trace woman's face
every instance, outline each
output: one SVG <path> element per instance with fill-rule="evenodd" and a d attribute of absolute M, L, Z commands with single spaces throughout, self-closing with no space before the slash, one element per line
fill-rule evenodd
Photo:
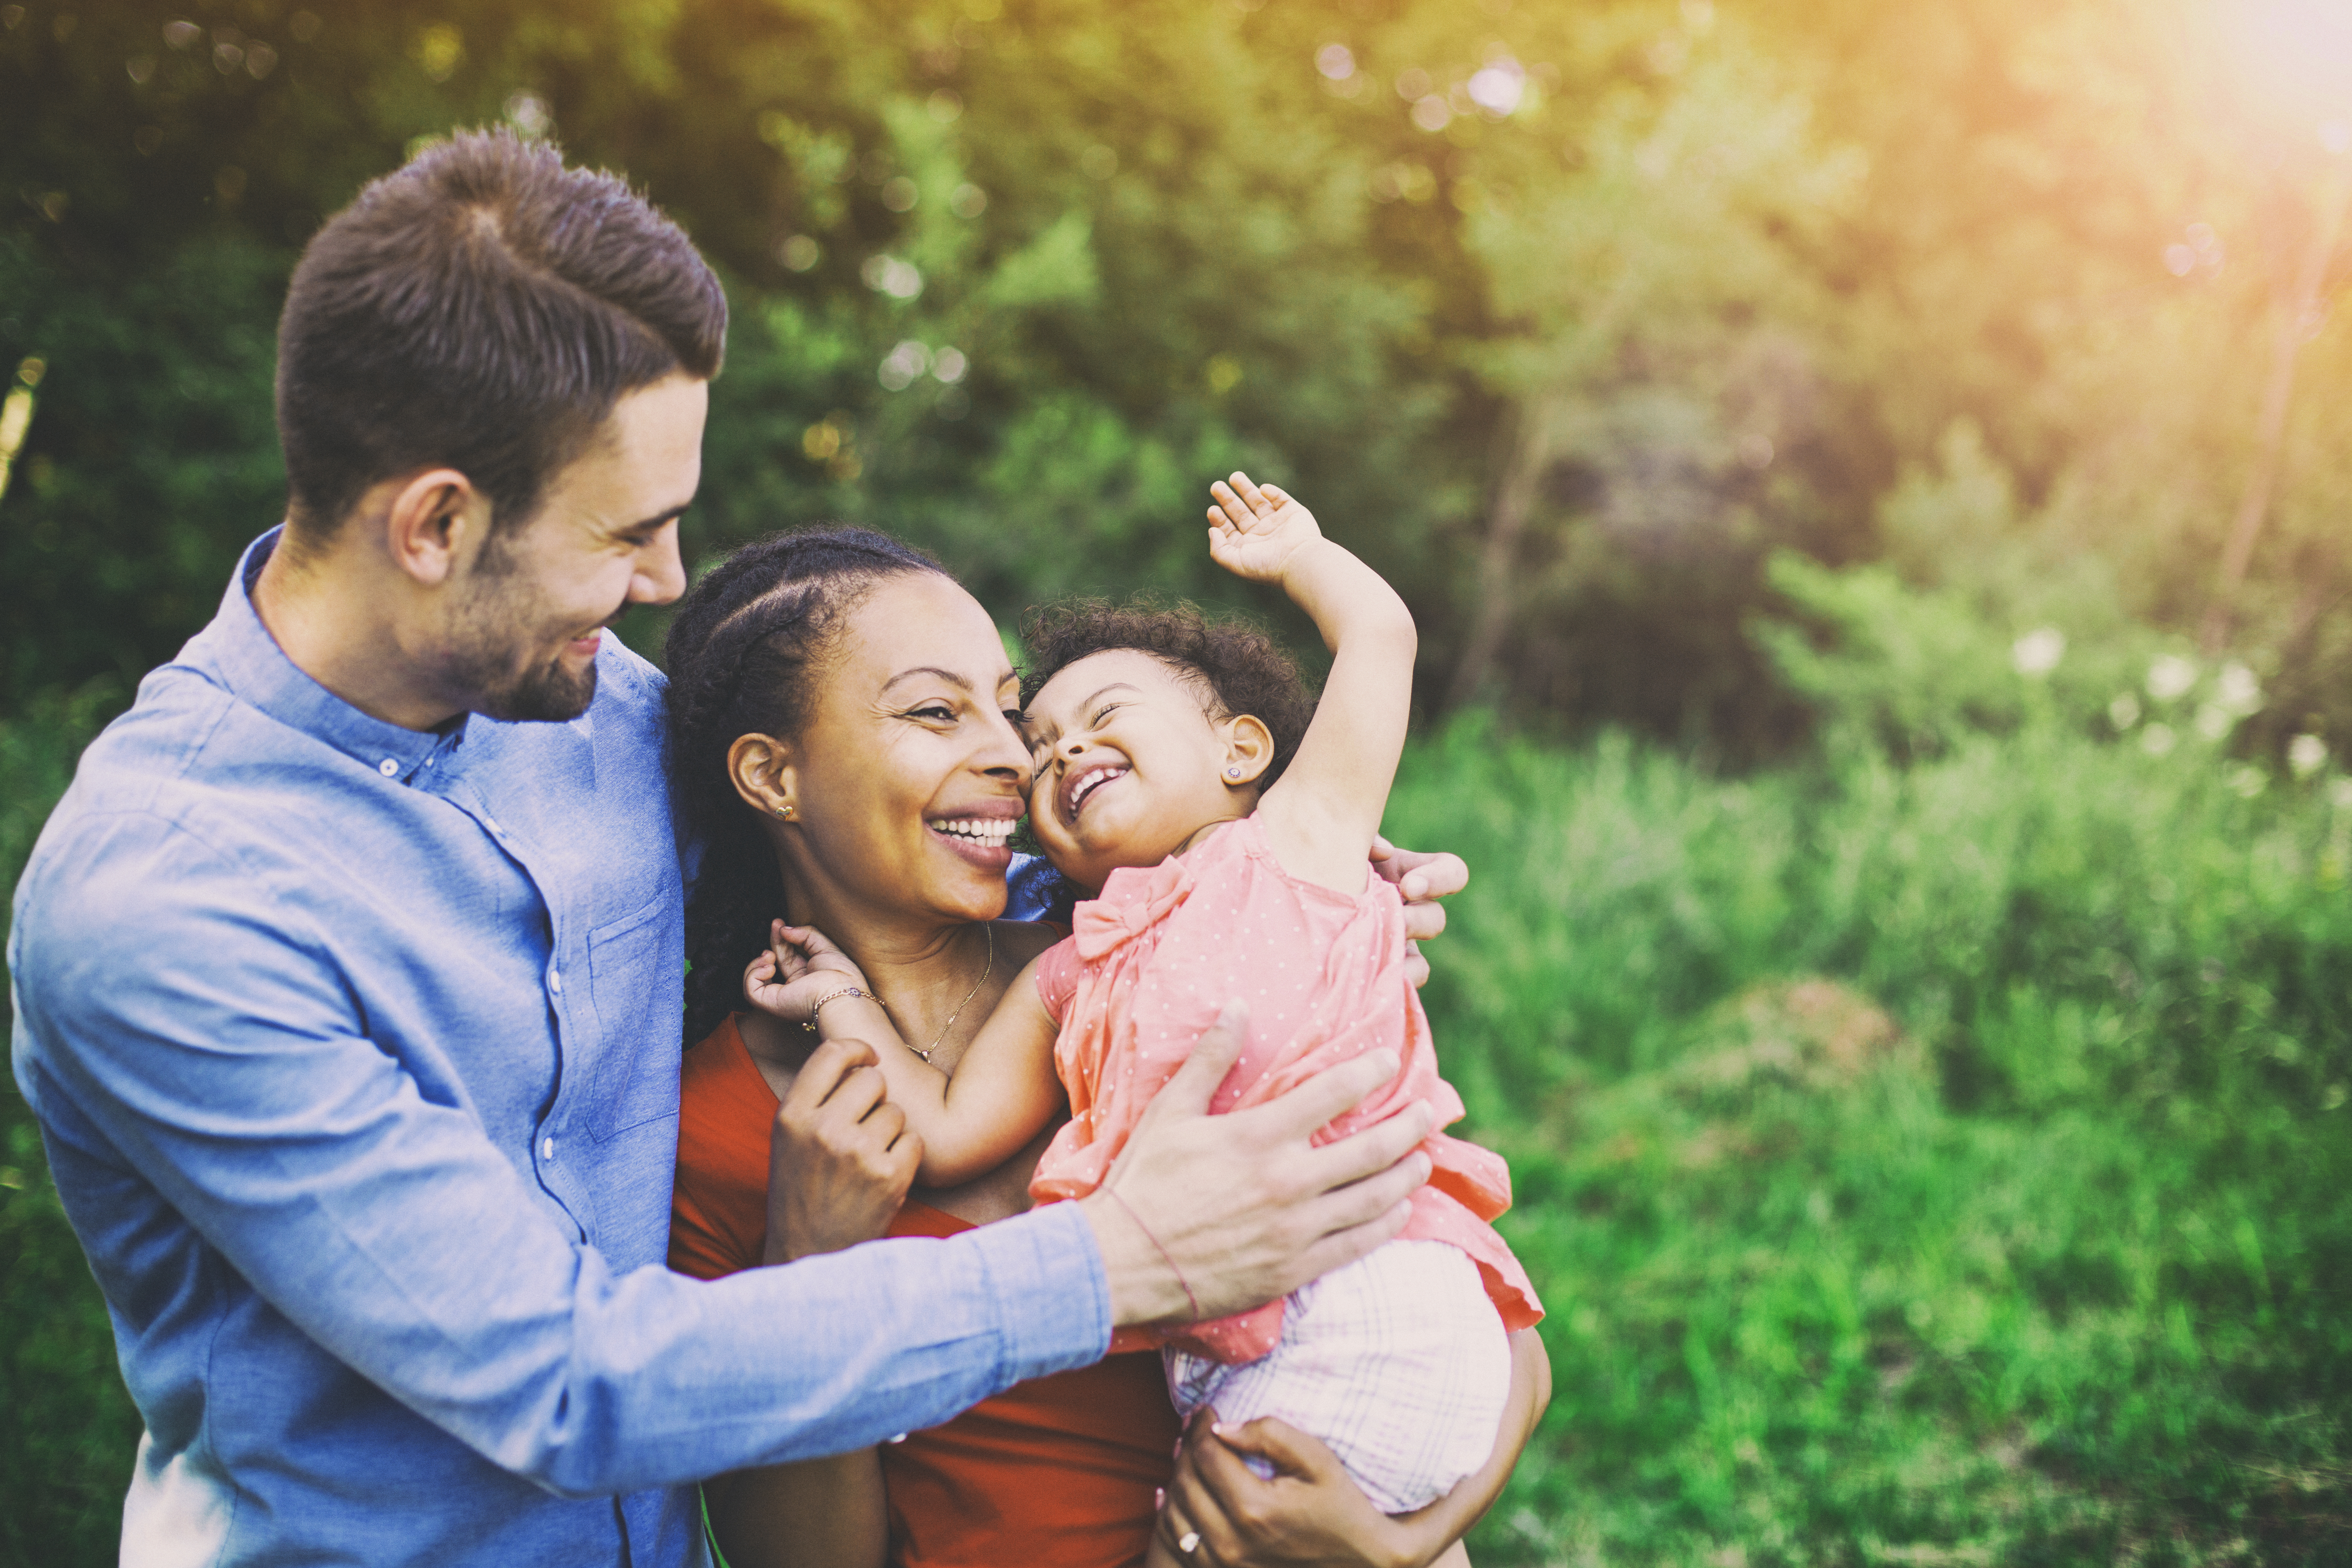
<path fill-rule="evenodd" d="M 787 839 L 793 867 L 823 899 L 963 921 L 996 918 L 1006 905 L 1007 838 L 1022 812 L 1030 767 L 1026 746 L 1013 726 L 1019 702 L 1016 679 L 992 621 L 972 595 L 944 575 L 920 572 L 887 579 L 849 614 L 818 677 L 820 689 L 807 725 L 794 745 L 798 833 Z"/>

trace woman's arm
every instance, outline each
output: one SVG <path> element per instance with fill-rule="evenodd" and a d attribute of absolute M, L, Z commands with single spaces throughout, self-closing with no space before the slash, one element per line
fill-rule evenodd
<path fill-rule="evenodd" d="M 823 932 L 776 924 L 775 949 L 755 959 L 746 973 L 746 994 L 761 1010 L 795 1021 L 804 1020 L 811 1003 L 824 1001 L 814 1020 L 823 1039 L 863 1041 L 877 1056 L 891 1104 L 898 1108 L 923 1147 L 919 1179 L 929 1187 L 952 1186 L 988 1173 L 1021 1150 L 1061 1110 L 1065 1100 L 1052 1058 L 1057 1027 L 1038 996 L 1035 960 L 1023 969 L 961 1058 L 951 1079 L 908 1047 L 887 1013 L 871 994 L 841 994 L 848 985 L 866 992 L 862 977 Z"/>
<path fill-rule="evenodd" d="M 1158 1528 L 1160 1540 L 1182 1563 L 1209 1568 L 1427 1568 L 1446 1554 L 1496 1500 L 1549 1400 L 1549 1363 L 1534 1329 L 1512 1334 L 1513 1384 L 1493 1454 L 1486 1465 L 1437 1501 L 1410 1515 L 1380 1514 L 1323 1444 L 1279 1421 L 1265 1419 L 1217 1433 L 1210 1411 L 1199 1412 L 1188 1430 Z M 1262 1458 L 1278 1471 L 1272 1479 L 1261 1479 L 1243 1462 L 1244 1454 Z M 1189 1553 L 1180 1548 L 1184 1536 L 1199 1535 Z"/>
<path fill-rule="evenodd" d="M 1212 488 L 1219 504 L 1210 511 L 1212 559 L 1242 576 L 1278 584 L 1311 616 L 1335 658 L 1308 731 L 1283 776 L 1268 789 L 1257 810 L 1279 860 L 1295 876 L 1354 895 L 1365 887 L 1365 858 L 1380 826 L 1408 726 L 1417 638 L 1412 615 L 1391 587 L 1358 557 L 1323 535 L 1308 510 L 1278 489 L 1256 486 L 1237 472 L 1230 487 L 1222 481 Z"/>
<path fill-rule="evenodd" d="M 714 1535 L 730 1568 L 882 1568 L 887 1556 L 887 1523 L 886 1495 L 877 1450 L 869 1448 L 827 1458 L 731 1474 L 706 1483 L 704 1492 Z"/>

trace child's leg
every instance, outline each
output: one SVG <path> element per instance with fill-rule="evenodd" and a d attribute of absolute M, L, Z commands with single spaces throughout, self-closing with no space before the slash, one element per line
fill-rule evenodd
<path fill-rule="evenodd" d="M 1277 1416 L 1325 1443 L 1375 1506 L 1389 1513 L 1411 1512 L 1433 1501 L 1487 1461 L 1510 1391 L 1511 1358 L 1506 1332 L 1468 1257 L 1443 1242 L 1399 1240 L 1307 1286 L 1290 1297 L 1278 1347 L 1256 1362 L 1230 1366 L 1170 1352 L 1170 1393 L 1181 1416 L 1211 1404 L 1227 1423 Z"/>

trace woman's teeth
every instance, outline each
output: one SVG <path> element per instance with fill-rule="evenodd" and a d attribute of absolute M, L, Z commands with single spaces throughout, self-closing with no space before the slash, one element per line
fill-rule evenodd
<path fill-rule="evenodd" d="M 1069 795 L 1071 812 L 1075 816 L 1085 799 L 1093 790 L 1112 780 L 1124 775 L 1129 770 L 1124 767 L 1102 765 L 1083 772 L 1072 781 Z"/>
<path fill-rule="evenodd" d="M 1013 819 L 992 818 L 933 822 L 929 826 L 941 833 L 967 838 L 984 847 L 1003 847 L 1007 843 L 1015 825 Z"/>

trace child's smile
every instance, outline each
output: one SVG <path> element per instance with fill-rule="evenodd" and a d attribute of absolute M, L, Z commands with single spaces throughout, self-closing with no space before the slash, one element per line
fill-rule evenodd
<path fill-rule="evenodd" d="M 1128 776 L 1132 768 L 1122 763 L 1098 763 L 1090 764 L 1067 773 L 1059 794 L 1059 806 L 1064 820 L 1068 823 L 1076 823 L 1083 806 L 1098 788 Z"/>
<path fill-rule="evenodd" d="M 1215 718 L 1204 710 L 1201 691 L 1183 673 L 1148 651 L 1118 647 L 1096 653 L 1059 671 L 1035 695 L 1024 720 L 1036 771 L 1030 789 L 1031 824 L 1050 861 L 1080 886 L 1098 889 L 1114 868 L 1156 865 L 1207 826 L 1244 816 L 1254 806 L 1264 726 L 1255 718 Z"/>

